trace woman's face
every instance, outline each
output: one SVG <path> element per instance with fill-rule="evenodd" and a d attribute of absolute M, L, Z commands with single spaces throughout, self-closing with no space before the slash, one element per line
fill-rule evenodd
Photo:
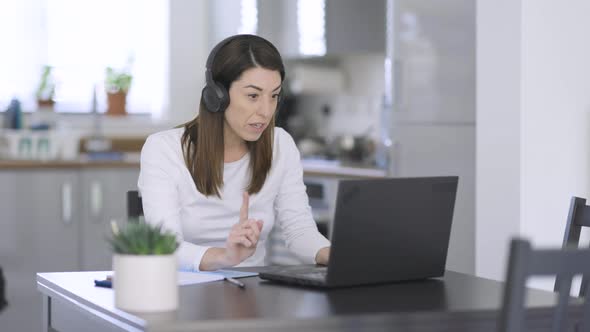
<path fill-rule="evenodd" d="M 281 87 L 281 77 L 279 72 L 258 67 L 254 67 L 244 71 L 240 77 L 230 85 L 229 93 L 230 99 L 230 103 L 225 112 L 225 119 L 224 128 L 226 140 L 234 140 L 255 141 L 259 139 L 263 132 L 268 126 L 277 108 L 278 97 Z"/>

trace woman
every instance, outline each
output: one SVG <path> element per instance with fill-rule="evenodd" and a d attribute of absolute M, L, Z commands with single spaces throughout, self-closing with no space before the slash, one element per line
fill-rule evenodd
<path fill-rule="evenodd" d="M 227 267 L 264 265 L 265 243 L 275 222 L 280 224 L 285 235 L 287 247 L 306 263 L 327 264 L 329 255 L 329 241 L 319 233 L 312 217 L 302 178 L 302 169 L 299 153 L 290 135 L 280 128 L 274 128 L 275 114 L 279 106 L 282 84 L 285 74 L 281 56 L 275 47 L 265 39 L 252 35 L 236 35 L 222 41 L 211 51 L 206 66 L 206 85 L 202 92 L 198 116 L 183 127 L 157 133 L 148 137 L 141 153 L 141 169 L 138 184 L 143 200 L 144 215 L 147 222 L 161 225 L 175 233 L 181 242 L 178 252 L 180 269 L 213 270 Z"/>

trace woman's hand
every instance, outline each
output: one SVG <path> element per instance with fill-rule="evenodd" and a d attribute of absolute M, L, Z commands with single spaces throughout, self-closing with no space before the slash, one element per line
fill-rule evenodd
<path fill-rule="evenodd" d="M 255 252 L 263 225 L 263 220 L 248 219 L 249 194 L 245 192 L 243 196 L 243 202 L 240 211 L 240 218 L 238 223 L 233 226 L 227 239 L 225 248 L 217 248 L 213 247 L 208 249 L 203 256 L 199 266 L 199 270 L 204 271 L 216 270 L 237 265 L 249 257 Z"/>
<path fill-rule="evenodd" d="M 324 265 L 328 265 L 330 251 L 330 247 L 325 247 L 321 249 L 320 249 L 316 255 L 315 259 L 317 264 Z"/>
<path fill-rule="evenodd" d="M 249 196 L 247 192 L 244 192 L 243 197 L 243 203 L 240 212 L 240 219 L 238 223 L 233 226 L 226 242 L 224 261 L 230 266 L 235 266 L 254 254 L 257 247 L 258 242 L 263 225 L 263 220 L 248 219 Z"/>

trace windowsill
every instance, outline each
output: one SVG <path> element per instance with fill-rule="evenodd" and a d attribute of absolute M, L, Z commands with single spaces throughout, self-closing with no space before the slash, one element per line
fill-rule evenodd
<path fill-rule="evenodd" d="M 152 133 L 162 130 L 169 129 L 177 125 L 164 120 L 156 120 L 149 114 L 129 114 L 125 116 L 110 116 L 103 114 L 59 114 L 59 124 L 64 127 L 82 131 L 92 133 L 96 127 L 100 128 L 103 134 L 109 136 L 115 135 L 118 136 L 146 136 Z"/>
<path fill-rule="evenodd" d="M 172 128 L 180 124 L 161 119 L 156 119 L 147 113 L 139 113 L 129 114 L 125 116 L 110 116 L 100 113 L 98 115 L 89 113 L 49 113 L 42 114 L 43 120 L 51 123 L 55 123 L 56 130 L 61 130 L 70 131 L 78 136 L 87 136 L 93 134 L 97 128 L 102 135 L 123 137 L 146 136 L 155 132 Z M 35 117 L 41 115 L 38 113 L 23 112 L 24 127 L 29 128 Z M 2 115 L 0 112 L 0 124 L 2 121 Z"/>

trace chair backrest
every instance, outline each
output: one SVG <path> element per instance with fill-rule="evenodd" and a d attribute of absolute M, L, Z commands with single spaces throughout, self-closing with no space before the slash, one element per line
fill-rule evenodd
<path fill-rule="evenodd" d="M 513 239 L 510 248 L 509 260 L 500 321 L 500 332 L 515 332 L 525 331 L 524 326 L 526 283 L 529 276 L 552 276 L 561 275 L 558 287 L 558 302 L 554 310 L 552 328 L 554 332 L 566 331 L 568 314 L 567 310 L 570 304 L 570 291 L 573 277 L 580 274 L 585 275 L 590 274 L 590 248 L 579 249 L 573 248 L 547 250 L 532 250 L 529 241 L 519 239 Z M 590 331 L 590 315 L 588 315 L 590 308 L 589 295 L 584 296 L 582 326 L 576 331 Z"/>
<path fill-rule="evenodd" d="M 143 216 L 143 210 L 142 199 L 138 191 L 133 190 L 127 192 L 127 215 L 129 219 L 136 219 L 142 216 Z"/>
<path fill-rule="evenodd" d="M 0 267 L 0 312 L 2 311 L 7 304 L 5 296 L 5 283 L 2 267 Z"/>
<path fill-rule="evenodd" d="M 576 249 L 579 245 L 580 234 L 583 226 L 590 227 L 590 206 L 586 205 L 586 199 L 574 196 L 571 199 L 569 211 L 564 234 L 563 247 L 564 248 L 572 247 Z M 588 277 L 583 277 L 579 293 L 580 298 L 584 296 L 588 283 Z M 556 282 L 554 288 L 557 292 L 561 276 L 557 275 Z"/>

